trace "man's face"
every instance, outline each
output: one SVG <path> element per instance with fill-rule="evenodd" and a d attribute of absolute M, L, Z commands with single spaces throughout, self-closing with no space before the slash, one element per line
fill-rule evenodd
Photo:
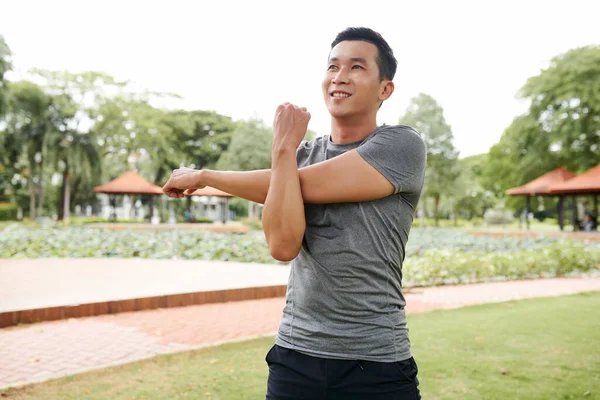
<path fill-rule="evenodd" d="M 382 99 L 380 97 L 388 81 L 381 82 L 379 78 L 379 69 L 376 61 L 378 53 L 377 47 L 369 42 L 361 41 L 342 41 L 331 50 L 324 79 L 322 85 L 323 94 L 327 108 L 333 117 L 347 117 L 376 112 Z"/>

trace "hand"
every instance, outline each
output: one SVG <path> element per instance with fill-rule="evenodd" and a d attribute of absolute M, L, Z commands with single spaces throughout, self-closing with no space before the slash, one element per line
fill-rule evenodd
<path fill-rule="evenodd" d="M 288 149 L 296 150 L 305 136 L 309 120 L 312 117 L 305 107 L 299 107 L 289 103 L 282 103 L 277 109 L 274 121 L 274 134 L 273 151 Z"/>
<path fill-rule="evenodd" d="M 206 186 L 201 183 L 202 173 L 203 171 L 184 167 L 185 168 L 174 169 L 167 183 L 163 187 L 163 191 L 167 196 L 175 198 L 182 198 L 185 196 L 190 196 L 193 192 Z"/>

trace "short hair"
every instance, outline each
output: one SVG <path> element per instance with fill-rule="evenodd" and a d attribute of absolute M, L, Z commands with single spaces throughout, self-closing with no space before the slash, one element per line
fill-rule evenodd
<path fill-rule="evenodd" d="M 350 27 L 339 33 L 331 45 L 331 50 L 338 44 L 343 41 L 366 41 L 376 46 L 378 50 L 378 55 L 376 60 L 379 70 L 379 77 L 382 82 L 384 79 L 393 80 L 397 67 L 397 61 L 390 46 L 382 36 L 378 33 L 369 28 L 363 27 Z"/>

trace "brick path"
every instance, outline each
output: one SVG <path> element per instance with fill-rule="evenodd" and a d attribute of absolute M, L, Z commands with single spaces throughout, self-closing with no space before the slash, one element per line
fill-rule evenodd
<path fill-rule="evenodd" d="M 162 354 L 188 350 L 229 341 L 241 340 L 264 335 L 271 335 L 276 332 L 284 302 L 283 298 L 268 299 L 163 309 L 51 322 L 0 329 L 0 388 L 35 382 L 113 365 L 121 364 Z M 600 278 L 581 279 L 556 279 L 493 283 L 417 289 L 406 295 L 408 313 L 420 312 L 435 309 L 460 307 L 465 305 L 504 301 L 523 298 L 569 294 L 585 291 L 600 290 Z"/>

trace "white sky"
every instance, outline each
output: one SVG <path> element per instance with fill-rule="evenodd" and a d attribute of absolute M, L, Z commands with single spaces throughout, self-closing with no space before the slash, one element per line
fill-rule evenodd
<path fill-rule="evenodd" d="M 239 120 L 257 116 L 270 125 L 278 103 L 287 101 L 306 106 L 313 115 L 309 128 L 322 135 L 329 132 L 329 116 L 323 102 L 320 88 L 330 44 L 338 32 L 349 26 L 367 26 L 380 32 L 392 47 L 399 61 L 395 92 L 379 111 L 379 123 L 396 124 L 411 98 L 422 92 L 432 95 L 443 107 L 462 157 L 485 152 L 496 142 L 515 116 L 525 111 L 526 105 L 514 97 L 527 78 L 538 73 L 552 57 L 573 47 L 600 43 L 600 1 L 406 1 L 278 1 L 59 1 L 1 0 L 0 5 L 0 31 L 13 51 L 16 70 L 20 75 L 31 68 L 66 69 L 72 72 L 95 70 L 133 81 L 147 89 L 178 93 L 184 97 L 177 107 L 213 110 Z"/>

